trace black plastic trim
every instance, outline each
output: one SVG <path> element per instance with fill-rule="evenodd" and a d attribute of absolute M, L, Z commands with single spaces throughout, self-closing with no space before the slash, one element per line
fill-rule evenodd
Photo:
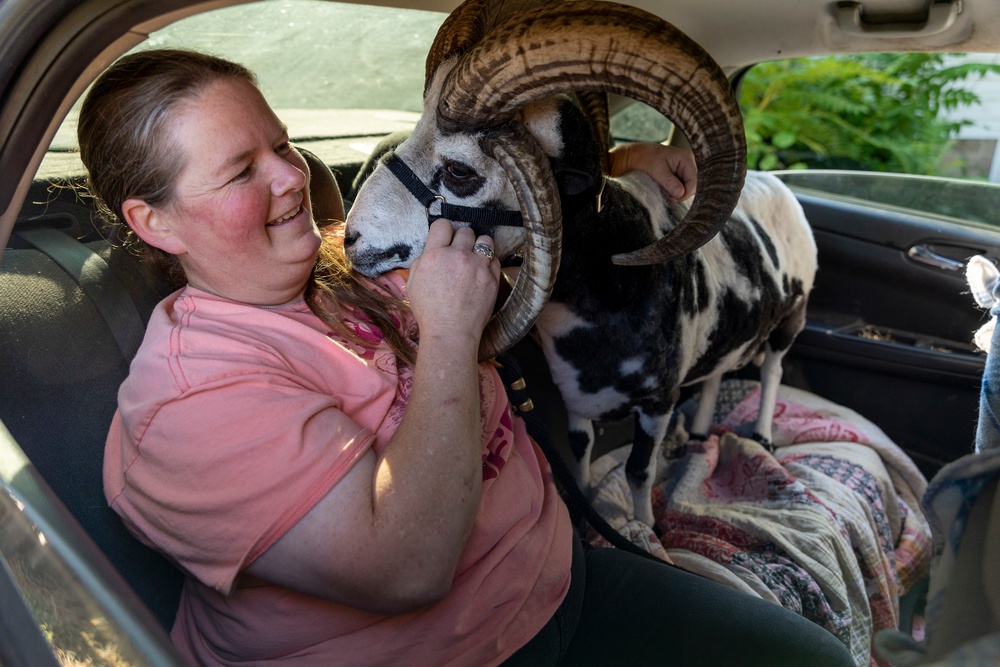
<path fill-rule="evenodd" d="M 963 386 L 982 377 L 985 364 L 985 356 L 960 350 L 963 345 L 949 341 L 918 336 L 904 332 L 892 332 L 899 338 L 913 339 L 914 344 L 903 344 L 865 338 L 857 334 L 865 325 L 833 326 L 810 321 L 796 340 L 795 352 L 799 355 L 872 371 L 936 382 L 954 380 Z M 944 351 L 935 348 L 951 349 L 955 351 Z"/>

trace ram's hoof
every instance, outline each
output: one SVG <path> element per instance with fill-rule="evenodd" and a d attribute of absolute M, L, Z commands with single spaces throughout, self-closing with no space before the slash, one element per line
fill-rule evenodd
<path fill-rule="evenodd" d="M 688 451 L 688 444 L 682 445 L 665 450 L 663 454 L 664 458 L 668 460 L 675 460 L 684 457 Z"/>
<path fill-rule="evenodd" d="M 751 437 L 765 448 L 769 453 L 774 454 L 776 449 L 771 440 L 755 432 Z"/>

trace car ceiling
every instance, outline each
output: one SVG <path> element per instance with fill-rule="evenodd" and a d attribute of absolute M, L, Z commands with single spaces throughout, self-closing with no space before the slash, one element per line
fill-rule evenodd
<path fill-rule="evenodd" d="M 732 73 L 755 63 L 781 58 L 823 55 L 831 53 L 926 50 L 954 52 L 1000 52 L 1000 15 L 995 0 L 864 0 L 860 2 L 823 0 L 623 0 L 628 4 L 650 11 L 671 22 L 706 48 L 727 72 Z M 423 9 L 448 12 L 460 3 L 456 0 L 427 0 L 415 4 Z M 414 7 L 414 3 L 374 0 L 371 4 Z M 944 29 L 936 33 L 935 18 L 947 16 Z M 929 18 L 929 8 L 934 4 L 934 15 Z"/>
<path fill-rule="evenodd" d="M 238 0 L 83 0 L 41 3 L 36 0 L 4 0 L 0 4 L 1 42 L 20 41 L 17 57 L 5 58 L 0 73 L 2 101 L 0 108 L 0 174 L 24 174 L 20 182 L 0 181 L 0 242 L 8 236 L 27 187 L 59 122 L 92 78 L 113 59 L 135 45 L 147 33 L 188 15 L 228 5 L 241 4 Z M 952 52 L 1000 52 L 1000 15 L 993 0 L 863 0 L 863 4 L 822 0 L 630 0 L 631 4 L 662 16 L 703 45 L 731 75 L 755 63 L 773 59 L 850 52 L 933 50 Z M 364 3 L 448 12 L 458 5 L 461 0 L 376 0 Z M 56 20 L 49 15 L 48 41 L 34 53 L 22 40 L 40 41 L 41 28 L 29 24 L 43 14 L 39 6 L 61 8 Z M 53 80 L 66 90 L 65 99 L 52 99 Z M 38 118 L 52 118 L 45 127 L 39 127 Z"/>

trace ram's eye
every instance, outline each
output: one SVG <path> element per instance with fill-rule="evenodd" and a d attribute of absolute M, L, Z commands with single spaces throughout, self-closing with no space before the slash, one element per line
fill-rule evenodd
<path fill-rule="evenodd" d="M 484 178 L 472 167 L 459 161 L 449 160 L 444 163 L 434 179 L 433 187 L 441 187 L 453 195 L 460 197 L 470 197 L 479 192 L 485 182 Z"/>
<path fill-rule="evenodd" d="M 445 165 L 445 169 L 449 177 L 460 180 L 463 180 L 471 177 L 475 175 L 475 172 L 469 166 L 459 162 L 450 162 Z"/>

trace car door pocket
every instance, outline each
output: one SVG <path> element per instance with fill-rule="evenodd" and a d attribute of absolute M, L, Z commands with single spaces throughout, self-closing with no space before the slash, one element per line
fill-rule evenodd
<path fill-rule="evenodd" d="M 796 350 L 803 355 L 883 372 L 908 375 L 944 374 L 957 379 L 973 379 L 981 377 L 986 356 L 977 352 L 973 344 L 939 338 L 859 321 L 844 324 L 810 320 L 796 342 Z"/>
<path fill-rule="evenodd" d="M 811 316 L 805 328 L 796 340 L 787 359 L 785 373 L 789 381 L 827 399 L 855 410 L 876 424 L 914 460 L 928 478 L 932 477 L 944 464 L 969 450 L 974 439 L 979 392 L 986 356 L 974 350 L 971 344 L 873 324 L 859 319 L 840 319 L 830 312 L 829 317 Z"/>

